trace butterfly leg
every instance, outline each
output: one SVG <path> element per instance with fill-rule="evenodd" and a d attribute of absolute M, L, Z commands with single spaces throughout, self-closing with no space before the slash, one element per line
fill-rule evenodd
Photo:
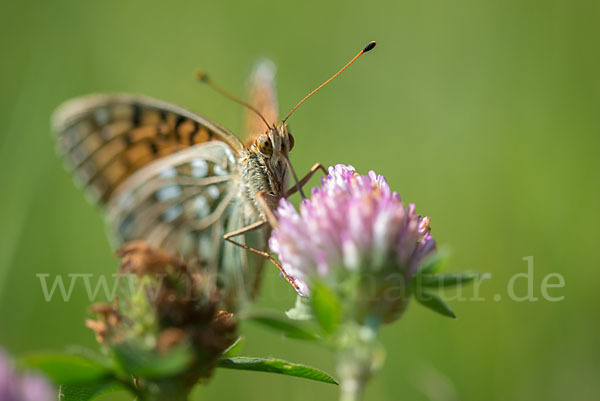
<path fill-rule="evenodd" d="M 267 198 L 277 201 L 272 196 L 259 191 L 257 194 L 257 201 L 262 212 L 266 220 L 261 220 L 224 235 L 224 239 L 235 245 L 239 246 L 246 250 L 264 257 L 276 266 L 280 271 L 284 278 L 298 290 L 300 290 L 292 277 L 287 274 L 280 263 L 272 257 L 270 253 L 265 251 L 253 248 L 245 244 L 233 240 L 232 237 L 242 235 L 262 227 L 267 223 L 273 228 L 277 227 L 278 223 L 277 217 L 267 202 Z M 299 181 L 297 185 L 291 188 L 286 192 L 285 197 L 286 198 L 297 192 L 299 187 L 305 186 L 315 173 L 320 170 L 326 175 L 329 173 L 321 163 L 315 163 L 307 174 Z"/>
<path fill-rule="evenodd" d="M 225 234 L 224 237 L 225 240 L 229 240 L 229 238 L 245 234 L 253 231 L 263 227 L 268 222 L 264 220 L 260 220 L 256 222 L 231 232 Z"/>
<path fill-rule="evenodd" d="M 277 223 L 277 219 L 274 213 L 268 204 L 265 198 L 269 198 L 276 201 L 276 199 L 270 195 L 264 193 L 260 191 L 257 194 L 257 200 L 259 205 L 266 217 L 266 220 L 260 220 L 241 228 L 225 234 L 223 238 L 232 242 L 230 238 L 248 233 L 263 227 L 268 223 L 273 227 L 275 227 Z"/>
<path fill-rule="evenodd" d="M 274 212 L 269 205 L 266 200 L 268 197 L 274 203 L 278 200 L 271 195 L 259 191 L 257 194 L 257 201 L 262 212 L 270 226 L 273 228 L 277 227 L 278 223 L 278 219 Z M 297 183 L 300 185 L 296 185 L 289 189 L 285 194 L 285 198 L 287 198 L 293 194 L 297 192 L 299 187 L 303 187 L 312 177 L 315 173 L 319 170 L 323 171 L 326 176 L 329 173 L 321 163 L 315 163 L 308 173 Z"/>
<path fill-rule="evenodd" d="M 272 228 L 277 227 L 278 223 L 277 217 L 272 209 L 267 202 L 267 198 L 271 199 L 272 203 L 277 204 L 278 199 L 270 195 L 266 194 L 261 191 L 257 192 L 257 201 L 262 212 L 266 220 Z"/>
<path fill-rule="evenodd" d="M 231 232 L 224 235 L 224 239 L 235 245 L 240 247 L 250 252 L 257 254 L 266 258 L 278 268 L 285 279 L 297 289 L 298 288 L 294 281 L 292 277 L 287 274 L 280 263 L 272 257 L 270 253 L 257 249 L 250 247 L 247 245 L 236 241 L 231 238 L 233 237 L 242 235 L 260 228 L 267 224 L 267 221 L 263 220 L 260 220 L 247 226 Z"/>
<path fill-rule="evenodd" d="M 315 163 L 307 174 L 299 181 L 298 186 L 293 186 L 293 187 L 288 190 L 285 195 L 286 198 L 290 196 L 298 191 L 298 187 L 304 187 L 316 172 L 320 170 L 324 172 L 325 176 L 329 173 L 321 163 Z"/>

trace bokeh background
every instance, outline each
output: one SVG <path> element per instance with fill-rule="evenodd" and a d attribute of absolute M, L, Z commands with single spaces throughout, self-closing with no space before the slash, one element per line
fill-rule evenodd
<path fill-rule="evenodd" d="M 268 56 L 277 63 L 281 110 L 286 111 L 372 39 L 379 46 L 297 111 L 291 122 L 297 141 L 291 158 L 298 171 L 306 171 L 314 162 L 354 164 L 362 173 L 372 169 L 387 176 L 393 188 L 431 217 L 435 238 L 453 251 L 449 270 L 477 270 L 493 273 L 480 287 L 485 301 L 451 303 L 459 317 L 456 321 L 437 316 L 415 303 L 402 320 L 382 330 L 388 354 L 384 368 L 368 387 L 368 400 L 588 400 L 600 398 L 600 296 L 597 252 L 600 190 L 600 57 L 598 52 L 600 3 L 596 1 L 511 0 L 403 1 L 167 1 L 23 1 L 0 4 L 0 122 L 0 344 L 16 356 L 32 350 L 61 349 L 73 343 L 96 348 L 92 333 L 82 325 L 89 302 L 82 285 L 75 287 L 70 303 L 57 298 L 46 303 L 36 274 L 113 273 L 117 263 L 110 250 L 99 209 L 87 203 L 54 152 L 48 119 L 53 109 L 67 98 L 92 92 L 129 92 L 149 95 L 183 105 L 240 132 L 242 124 L 240 107 L 195 82 L 193 72 L 201 66 L 230 91 L 243 94 L 245 80 L 256 58 Z M 336 398 L 335 386 L 269 374 L 218 370 L 212 382 L 196 390 L 196 399 L 329 400 Z M 245 355 L 272 355 L 332 370 L 331 355 L 321 348 L 285 339 L 247 323 Z M 551 290 L 551 295 L 566 297 L 560 302 L 515 302 L 507 298 L 507 282 L 513 274 L 527 271 L 526 256 L 534 256 L 534 292 L 539 298 L 541 281 L 546 274 L 557 272 L 565 276 L 565 288 Z M 283 310 L 293 303 L 294 293 L 270 268 L 259 305 Z M 522 295 L 527 287 L 521 282 L 516 289 Z M 121 394 L 104 399 L 131 399 Z"/>

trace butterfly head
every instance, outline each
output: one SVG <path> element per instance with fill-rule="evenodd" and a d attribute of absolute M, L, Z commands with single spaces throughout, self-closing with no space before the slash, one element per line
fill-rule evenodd
<path fill-rule="evenodd" d="M 257 137 L 247 151 L 252 171 L 262 173 L 262 185 L 257 189 L 278 199 L 284 196 L 286 190 L 289 182 L 289 153 L 292 149 L 294 145 L 294 139 L 286 124 L 272 126 L 265 132 Z M 256 179 L 249 182 L 257 182 Z"/>
<path fill-rule="evenodd" d="M 251 145 L 251 149 L 261 154 L 266 159 L 270 160 L 272 164 L 279 162 L 283 158 L 284 162 L 294 145 L 294 139 L 286 124 L 272 126 L 264 133 L 256 138 L 255 142 Z"/>

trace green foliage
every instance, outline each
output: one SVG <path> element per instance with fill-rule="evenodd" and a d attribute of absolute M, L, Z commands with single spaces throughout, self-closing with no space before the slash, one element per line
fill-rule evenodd
<path fill-rule="evenodd" d="M 449 253 L 448 251 L 442 248 L 443 249 L 438 249 L 435 253 L 428 257 L 423 263 L 417 275 L 425 275 L 434 273 L 440 271 L 446 265 Z"/>
<path fill-rule="evenodd" d="M 183 372 L 191 363 L 192 354 L 187 347 L 177 347 L 167 354 L 162 355 L 129 345 L 121 345 L 112 347 L 114 360 L 112 367 L 99 362 L 94 358 L 84 356 L 56 353 L 42 353 L 29 355 L 21 360 L 24 365 L 39 370 L 59 385 L 62 396 L 61 401 L 91 401 L 104 394 L 121 390 L 129 390 L 134 394 L 139 394 L 132 381 L 132 377 L 154 380 L 164 380 Z M 241 337 L 225 353 L 226 357 L 219 360 L 218 366 L 223 368 L 274 373 L 329 383 L 338 384 L 335 379 L 321 370 L 305 365 L 274 358 L 240 357 L 231 357 L 240 349 Z M 302 334 L 308 336 L 309 331 Z"/>
<path fill-rule="evenodd" d="M 81 384 L 66 385 L 60 386 L 60 392 L 61 396 L 60 401 L 91 401 L 96 399 L 101 396 L 112 392 L 124 390 L 125 386 L 113 380 L 107 380 L 105 381 L 100 381 Z"/>
<path fill-rule="evenodd" d="M 110 368 L 94 360 L 80 356 L 67 354 L 55 353 L 36 353 L 24 357 L 23 362 L 28 366 L 40 370 L 47 376 L 56 383 L 64 385 L 69 384 L 74 384 L 101 381 L 114 376 Z"/>
<path fill-rule="evenodd" d="M 188 346 L 178 346 L 173 348 L 167 353 L 163 355 L 152 350 L 148 350 L 129 344 L 112 346 L 116 360 L 123 370 L 136 377 L 140 377 L 148 379 L 156 379 L 165 378 L 176 375 L 184 371 L 193 361 L 193 352 Z"/>
<path fill-rule="evenodd" d="M 252 321 L 269 328 L 281 332 L 286 337 L 290 338 L 315 341 L 321 338 L 303 323 L 289 319 L 284 316 L 278 316 L 273 313 L 265 312 L 254 312 L 247 317 L 246 320 Z"/>
<path fill-rule="evenodd" d="M 285 313 L 288 318 L 294 320 L 311 320 L 314 316 L 311 307 L 310 302 L 307 297 L 302 297 L 304 296 L 297 295 L 294 307 L 290 309 Z"/>
<path fill-rule="evenodd" d="M 331 376 L 321 370 L 302 364 L 294 363 L 279 359 L 269 358 L 239 357 L 235 358 L 227 358 L 219 361 L 219 367 L 223 368 L 274 373 L 304 378 L 333 384 L 337 384 L 337 381 Z"/>
<path fill-rule="evenodd" d="M 322 329 L 329 334 L 334 333 L 340 323 L 342 311 L 340 302 L 335 293 L 327 286 L 321 283 L 316 283 L 313 288 L 310 298 L 311 305 L 316 319 Z"/>
<path fill-rule="evenodd" d="M 242 346 L 243 348 L 244 338 L 241 336 L 239 336 L 232 345 L 228 348 L 222 353 L 222 357 L 225 358 L 237 356 L 241 350 Z"/>
<path fill-rule="evenodd" d="M 428 308 L 442 315 L 447 317 L 456 318 L 455 314 L 449 306 L 437 295 L 426 291 L 421 289 L 415 297 L 419 303 Z"/>
<path fill-rule="evenodd" d="M 42 372 L 60 387 L 61 401 L 91 401 L 104 394 L 131 387 L 131 380 L 129 376 L 121 377 L 112 367 L 107 364 L 99 362 L 99 358 L 79 355 L 55 353 L 40 353 L 28 355 L 22 359 L 22 363 L 31 368 L 37 369 Z"/>
<path fill-rule="evenodd" d="M 446 287 L 450 287 L 460 285 L 467 284 L 480 277 L 480 273 L 472 272 L 466 272 L 462 273 L 456 273 L 434 274 L 425 274 L 419 275 L 418 279 L 418 285 L 425 287 L 439 288 Z"/>
<path fill-rule="evenodd" d="M 439 296 L 428 291 L 424 288 L 438 289 L 464 285 L 470 283 L 477 278 L 480 277 L 480 273 L 474 272 L 444 273 L 437 273 L 446 265 L 448 257 L 448 252 L 444 250 L 438 250 L 436 253 L 426 260 L 422 268 L 420 269 L 412 280 L 413 292 L 417 301 L 426 307 L 444 316 L 456 318 L 456 316 L 448 304 Z"/>

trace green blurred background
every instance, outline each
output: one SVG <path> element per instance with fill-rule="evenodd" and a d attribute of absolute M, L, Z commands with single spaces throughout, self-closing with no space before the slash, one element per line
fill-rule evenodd
<path fill-rule="evenodd" d="M 36 274 L 111 273 L 116 269 L 99 211 L 86 202 L 55 154 L 49 128 L 49 115 L 62 100 L 92 92 L 127 92 L 145 94 L 186 106 L 238 132 L 242 124 L 240 107 L 195 82 L 192 74 L 199 66 L 212 73 L 213 78 L 235 93 L 243 93 L 245 80 L 256 58 L 267 56 L 277 63 L 281 110 L 286 111 L 372 39 L 379 46 L 302 107 L 290 121 L 297 140 L 292 159 L 298 172 L 307 170 L 314 162 L 354 164 L 362 173 L 372 169 L 387 176 L 393 188 L 431 218 L 436 240 L 452 249 L 451 270 L 479 270 L 493 273 L 480 287 L 484 302 L 453 302 L 458 321 L 440 317 L 414 304 L 402 320 L 384 329 L 383 340 L 389 350 L 385 366 L 368 388 L 368 400 L 588 400 L 600 398 L 600 303 L 598 257 L 591 255 L 598 238 L 600 179 L 600 55 L 600 1 L 459 0 L 455 1 L 255 1 L 251 2 L 23 1 L 0 5 L 0 42 L 3 56 L 0 65 L 0 189 L 0 344 L 16 355 L 39 349 L 62 349 L 70 343 L 96 347 L 92 333 L 82 325 L 89 302 L 82 286 L 76 286 L 70 303 L 57 298 L 46 304 Z M 330 385 L 259 373 L 218 370 L 213 381 L 197 390 L 197 399 L 332 400 L 338 390 Z M 248 323 L 243 329 L 247 338 L 245 354 L 278 356 L 332 370 L 331 354 L 317 347 L 285 339 Z M 534 256 L 534 290 L 539 297 L 542 278 L 553 271 L 564 275 L 566 288 L 551 290 L 551 295 L 566 297 L 562 302 L 517 302 L 507 299 L 507 282 L 513 274 L 526 271 L 525 256 Z M 259 304 L 283 310 L 293 303 L 294 293 L 270 268 Z M 105 399 L 131 399 L 120 395 Z"/>

